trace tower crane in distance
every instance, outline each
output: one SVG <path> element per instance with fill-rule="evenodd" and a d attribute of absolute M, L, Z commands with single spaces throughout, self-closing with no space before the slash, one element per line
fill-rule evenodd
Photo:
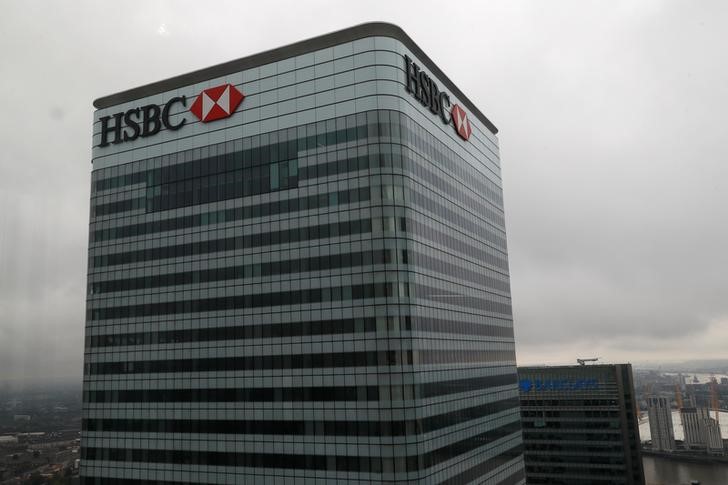
<path fill-rule="evenodd" d="M 717 380 L 715 376 L 711 374 L 710 383 L 710 388 L 711 406 L 715 414 L 715 419 L 718 424 L 719 422 L 719 408 L 718 385 Z"/>

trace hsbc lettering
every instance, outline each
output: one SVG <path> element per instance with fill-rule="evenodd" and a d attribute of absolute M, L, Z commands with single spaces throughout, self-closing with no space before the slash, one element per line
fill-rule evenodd
<path fill-rule="evenodd" d="M 171 131 L 177 131 L 186 124 L 186 118 L 182 118 L 175 124 L 170 121 L 170 113 L 173 106 L 178 103 L 187 108 L 187 96 L 179 96 L 171 99 L 161 108 L 155 104 L 151 104 L 100 118 L 101 128 L 101 141 L 99 145 L 101 147 L 147 137 L 157 134 L 163 127 Z M 203 90 L 196 98 L 189 110 L 202 124 L 230 117 L 246 97 L 236 86 L 228 83 Z"/>
<path fill-rule="evenodd" d="M 411 93 L 422 105 L 430 109 L 432 113 L 441 117 L 443 123 L 449 124 L 451 120 L 449 116 L 450 99 L 446 92 L 440 92 L 436 83 L 409 58 L 409 56 L 405 55 L 406 88 L 407 92 Z"/>
<path fill-rule="evenodd" d="M 458 104 L 452 105 L 448 94 L 440 91 L 437 85 L 409 56 L 405 55 L 406 90 L 414 96 L 424 107 L 429 108 L 430 112 L 439 116 L 444 124 L 449 124 L 453 122 L 457 133 L 463 140 L 468 140 L 472 132 L 472 128 L 465 112 Z"/>
<path fill-rule="evenodd" d="M 158 133 L 162 127 L 172 131 L 180 130 L 186 121 L 185 117 L 175 124 L 170 121 L 170 113 L 172 106 L 179 103 L 186 108 L 186 96 L 173 97 L 161 108 L 155 104 L 146 105 L 140 108 L 134 108 L 109 116 L 100 117 L 101 129 L 101 138 L 100 147 L 104 147 L 110 144 L 117 144 L 127 141 L 135 140 L 140 137 L 144 138 Z"/>

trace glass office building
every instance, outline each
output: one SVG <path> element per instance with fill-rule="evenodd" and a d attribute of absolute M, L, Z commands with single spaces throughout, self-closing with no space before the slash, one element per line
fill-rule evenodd
<path fill-rule="evenodd" d="M 539 367 L 519 367 L 518 372 L 523 425 L 524 453 L 527 483 L 533 485 L 645 485 L 631 364 L 594 365 Z"/>
<path fill-rule="evenodd" d="M 378 483 L 525 483 L 512 322 L 497 130 L 400 28 L 373 22 L 95 100 L 84 381 L 81 476 L 83 484 Z"/>

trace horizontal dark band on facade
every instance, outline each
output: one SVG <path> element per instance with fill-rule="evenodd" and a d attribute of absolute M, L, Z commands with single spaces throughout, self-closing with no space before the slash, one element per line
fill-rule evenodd
<path fill-rule="evenodd" d="M 354 189 L 350 191 L 341 191 L 337 193 L 322 195 L 331 201 L 329 207 L 361 202 L 370 200 L 372 191 L 379 193 L 383 191 L 400 189 L 409 196 L 409 203 L 403 205 L 411 209 L 412 231 L 416 230 L 418 224 L 430 231 L 437 231 L 428 225 L 417 221 L 418 216 L 436 223 L 446 222 L 457 226 L 460 230 L 455 230 L 462 235 L 464 239 L 473 240 L 486 245 L 501 254 L 505 255 L 506 240 L 503 235 L 485 228 L 477 222 L 448 210 L 442 205 L 406 187 L 388 185 L 375 187 Z M 238 208 L 215 212 L 213 222 L 208 222 L 207 214 L 195 216 L 183 216 L 186 220 L 196 222 L 200 225 L 221 223 L 244 219 L 249 212 L 242 208 Z M 289 229 L 287 233 L 278 232 L 250 234 L 246 236 L 237 236 L 235 241 L 236 247 L 240 244 L 244 245 L 249 241 L 254 248 L 257 234 L 270 234 L 273 239 L 277 233 L 282 238 L 288 238 L 287 234 L 298 229 Z M 138 225 L 137 229 L 150 229 L 154 232 L 160 232 L 158 222 L 151 222 Z M 110 235 L 114 229 L 99 230 L 91 234 L 91 242 L 93 243 L 97 232 Z M 436 217 L 417 210 L 417 208 L 436 213 Z M 391 200 L 391 207 L 399 206 L 402 202 Z M 242 232 L 240 226 L 234 228 L 228 227 L 217 230 L 235 229 Z M 402 225 L 400 230 L 404 231 L 408 228 Z M 261 224 L 261 228 L 270 226 Z M 145 234 L 142 232 L 133 236 Z"/>
<path fill-rule="evenodd" d="M 142 210 L 147 214 L 204 204 L 277 192 L 300 187 L 297 159 L 257 167 L 236 169 L 232 172 L 226 172 L 215 175 L 205 175 L 177 182 L 171 182 L 153 186 L 147 186 L 146 193 L 143 197 L 124 199 L 109 203 L 95 204 L 93 199 L 91 209 L 92 221 L 96 222 L 96 217 L 124 215 L 124 213 Z"/>
<path fill-rule="evenodd" d="M 506 241 L 504 233 L 501 229 L 491 224 L 485 225 L 472 214 L 464 215 L 450 209 L 413 188 L 400 185 L 379 185 L 310 196 L 300 199 L 285 199 L 285 205 L 278 202 L 228 209 L 190 216 L 164 220 L 164 226 L 161 220 L 98 230 L 93 230 L 90 234 L 91 249 L 108 248 L 108 245 L 94 247 L 93 243 L 125 237 L 133 237 L 162 232 L 164 227 L 168 230 L 178 230 L 263 217 L 268 217 L 273 215 L 327 207 L 341 207 L 351 203 L 371 202 L 366 208 L 383 206 L 390 207 L 402 206 L 414 210 L 413 215 L 421 215 L 437 222 L 445 221 L 465 237 L 483 242 L 500 253 L 505 253 Z M 392 191 L 397 191 L 404 199 L 392 198 Z M 269 208 L 270 212 L 262 213 L 254 209 Z M 94 224 L 109 226 L 108 222 Z"/>
<path fill-rule="evenodd" d="M 605 411 L 613 410 L 620 411 L 619 401 L 614 398 L 592 399 L 585 398 L 584 394 L 578 394 L 571 392 L 559 392 L 558 397 L 561 408 L 568 411 L 577 411 L 586 408 Z M 541 412 L 551 410 L 551 404 L 544 401 L 544 396 L 537 393 L 529 394 L 523 394 L 521 400 L 521 406 L 525 411 L 534 412 Z"/>
<path fill-rule="evenodd" d="M 592 418 L 588 421 L 566 421 L 566 419 L 560 417 L 552 420 L 548 419 L 523 419 L 524 429 L 542 431 L 546 433 L 553 429 L 557 429 L 566 431 L 567 430 L 580 430 L 589 431 L 594 430 L 605 431 L 605 430 L 617 433 L 621 432 L 619 419 L 597 418 Z"/>
<path fill-rule="evenodd" d="M 565 442 L 569 443 L 584 442 L 604 443 L 613 442 L 622 442 L 623 440 L 620 429 L 610 432 L 606 430 L 594 431 L 560 431 L 557 435 L 553 431 L 540 433 L 532 430 L 528 430 L 528 434 L 524 440 L 530 443 L 558 443 Z"/>
<path fill-rule="evenodd" d="M 566 467 L 573 468 L 584 468 L 592 470 L 592 473 L 597 473 L 601 475 L 606 470 L 626 470 L 626 465 L 624 462 L 624 452 L 616 454 L 608 454 L 600 453 L 597 455 L 583 453 L 579 454 L 571 454 L 563 453 L 555 454 L 531 455 L 529 458 L 529 466 L 542 467 L 542 471 L 546 473 L 549 467 L 560 468 Z"/>
<path fill-rule="evenodd" d="M 491 402 L 422 418 L 396 421 L 288 420 L 219 420 L 147 419 L 83 419 L 82 424 L 83 431 L 100 432 L 136 432 L 159 433 L 217 434 L 317 435 L 322 436 L 409 436 L 431 432 L 477 419 L 486 418 L 502 412 L 515 409 L 518 413 L 518 397 L 513 397 L 502 400 Z"/>
<path fill-rule="evenodd" d="M 497 300 L 501 296 L 492 294 L 475 296 L 465 295 L 414 283 L 396 281 L 377 283 L 339 286 L 291 291 L 285 291 L 222 297 L 205 298 L 133 305 L 94 308 L 87 310 L 87 320 L 93 321 L 190 313 L 201 313 L 215 311 L 238 310 L 276 306 L 281 307 L 293 305 L 354 301 L 381 298 L 399 298 L 422 299 L 499 314 L 507 317 L 511 316 L 511 304 Z"/>
<path fill-rule="evenodd" d="M 319 50 L 365 38 L 379 36 L 392 38 L 404 44 L 434 76 L 470 110 L 494 135 L 499 132 L 495 126 L 404 31 L 400 27 L 390 23 L 378 22 L 371 22 L 358 25 L 249 56 L 170 78 L 96 99 L 93 104 L 98 110 L 184 87 L 214 78 L 221 77 L 262 65 L 275 62 Z"/>
<path fill-rule="evenodd" d="M 398 264 L 398 261 L 407 261 L 407 250 L 381 249 L 377 250 L 335 254 L 294 259 L 199 270 L 160 274 L 154 275 L 93 282 L 89 284 L 89 295 L 126 291 L 131 291 L 181 285 L 200 284 L 282 275 L 305 272 L 355 268 L 366 266 L 388 264 Z"/>
<path fill-rule="evenodd" d="M 523 463 L 520 459 L 522 450 L 516 452 L 512 449 L 508 452 L 497 455 L 489 460 L 483 461 L 476 465 L 440 483 L 440 485 L 460 485 L 472 482 L 478 478 L 489 473 L 499 467 L 507 464 L 508 462 L 515 461 L 515 465 L 510 467 L 515 471 L 504 479 L 498 480 L 498 485 L 516 485 L 525 483 L 525 472 Z"/>
<path fill-rule="evenodd" d="M 159 480 L 114 478 L 103 476 L 94 476 L 88 475 L 80 477 L 80 485 L 191 485 L 192 482 L 165 481 Z M 525 476 L 522 470 L 509 477 L 504 481 L 499 482 L 499 485 L 517 485 L 523 482 Z M 195 481 L 194 485 L 214 485 L 218 482 L 203 482 Z M 465 482 L 457 479 L 453 484 L 460 484 Z M 490 468 L 485 461 L 482 465 L 485 468 Z M 476 475 L 472 477 L 474 479 L 483 475 Z M 494 465 L 492 469 L 495 469 L 498 465 Z M 488 473 L 485 470 L 482 474 Z M 387 483 L 385 480 L 381 483 Z"/>
<path fill-rule="evenodd" d="M 375 265 L 405 265 L 408 270 L 420 269 L 478 285 L 488 289 L 508 293 L 510 289 L 508 282 L 488 274 L 485 268 L 480 267 L 476 270 L 470 270 L 412 250 L 380 249 L 376 250 L 337 254 L 327 254 L 322 256 L 208 269 L 102 281 L 89 283 L 89 296 L 117 292 L 135 291 L 184 285 L 228 282 L 256 278 L 312 272 L 339 270 L 349 270 Z"/>
<path fill-rule="evenodd" d="M 479 323 L 414 316 L 391 316 L 382 319 L 380 324 L 377 317 L 368 317 L 334 320 L 289 322 L 285 323 L 245 325 L 222 327 L 192 328 L 177 330 L 107 334 L 103 335 L 86 335 L 85 348 L 89 350 L 97 348 L 138 345 L 163 345 L 173 343 L 204 342 L 220 340 L 224 341 L 346 334 L 365 333 L 397 329 L 403 331 L 426 332 L 505 338 L 513 339 L 513 326 L 488 325 Z"/>
<path fill-rule="evenodd" d="M 520 432 L 520 422 L 516 420 L 468 438 L 450 444 L 427 453 L 396 458 L 376 456 L 280 454 L 268 453 L 235 453 L 200 451 L 121 448 L 82 448 L 81 456 L 82 460 L 96 460 L 145 463 L 166 463 L 217 466 L 320 470 L 380 473 L 384 471 L 404 472 L 424 470 L 513 434 Z M 521 443 L 500 455 L 514 456 L 523 452 Z"/>
<path fill-rule="evenodd" d="M 458 363 L 458 364 L 515 362 L 515 350 L 432 350 L 401 350 L 292 354 L 248 356 L 233 356 L 217 358 L 183 359 L 85 363 L 85 375 L 158 373 L 267 370 L 357 367 L 426 365 Z M 506 347 L 513 344 L 501 343 Z"/>
<path fill-rule="evenodd" d="M 109 266 L 185 256 L 189 256 L 242 249 L 300 242 L 342 236 L 347 236 L 372 233 L 372 219 L 367 218 L 344 221 L 336 223 L 312 225 L 291 229 L 266 232 L 241 236 L 209 240 L 192 243 L 181 244 L 93 256 L 91 260 L 91 267 L 97 267 Z"/>
<path fill-rule="evenodd" d="M 193 482 L 189 481 L 185 482 L 141 479 L 117 478 L 108 477 L 102 474 L 102 475 L 91 474 L 89 471 L 83 470 L 80 477 L 80 485 L 193 485 L 219 485 L 219 482 L 203 482 L 197 481 Z"/>
<path fill-rule="evenodd" d="M 279 215 L 308 210 L 312 210 L 371 201 L 371 188 L 367 186 L 334 192 L 316 194 L 308 196 L 258 204 L 250 204 L 237 208 L 216 210 L 199 214 L 182 216 L 156 221 L 150 221 L 132 224 L 115 226 L 103 229 L 93 229 L 94 226 L 107 225 L 106 221 L 93 223 L 90 233 L 90 243 L 96 243 L 124 238 L 156 234 L 162 232 L 188 229 L 210 225 Z"/>
<path fill-rule="evenodd" d="M 183 389 L 106 390 L 84 390 L 83 403 L 121 403 L 226 402 L 284 402 L 295 401 L 310 402 L 314 401 L 321 402 L 354 401 L 367 402 L 391 399 L 391 394 L 403 396 L 408 395 L 423 399 L 506 386 L 515 386 L 517 381 L 515 374 L 511 374 L 512 366 L 490 368 L 510 372 L 506 374 L 449 380 L 410 385 L 410 390 L 403 390 L 404 386 L 342 386 L 239 388 Z M 383 395 L 381 387 L 399 387 L 400 390 L 390 391 L 390 397 Z"/>
<path fill-rule="evenodd" d="M 504 256 L 493 254 L 482 247 L 476 246 L 450 234 L 437 230 L 422 222 L 412 218 L 402 217 L 384 217 L 380 218 L 367 218 L 301 227 L 296 228 L 202 241 L 91 256 L 89 258 L 89 270 L 102 267 L 156 260 L 254 248 L 347 236 L 353 236 L 372 233 L 375 222 L 383 231 L 396 232 L 399 238 L 414 236 L 433 242 L 444 243 L 448 250 L 453 250 L 464 254 L 470 259 L 494 266 L 504 271 L 508 270 L 507 262 Z M 476 240 L 479 244 L 486 244 Z"/>
<path fill-rule="evenodd" d="M 326 192 L 298 198 L 290 198 L 256 204 L 248 204 L 236 208 L 215 210 L 202 213 L 116 226 L 118 219 L 93 221 L 90 226 L 90 244 L 169 231 L 203 227 L 208 225 L 290 214 L 295 212 L 335 207 L 364 202 L 375 202 L 371 205 L 412 205 L 438 216 L 497 245 L 504 246 L 503 216 L 481 206 L 458 207 L 465 215 L 451 209 L 420 191 L 421 184 L 405 175 L 377 174 L 392 177 L 393 184 L 372 185 L 333 192 Z M 186 204 L 176 204 L 171 209 L 235 199 L 243 197 L 234 182 L 223 181 L 221 186 L 215 182 L 206 188 L 192 188 L 202 193 L 196 200 L 190 191 L 169 193 L 166 197 L 189 198 Z M 144 208 L 145 197 L 120 201 L 131 205 L 123 210 L 131 211 Z M 482 211 L 501 226 L 488 221 L 473 211 Z M 220 190 L 216 196 L 206 195 L 205 190 Z M 401 191 L 403 199 L 391 196 L 394 190 Z M 368 182 L 374 175 L 360 176 L 360 180 Z M 138 218 L 146 214 L 131 214 Z M 406 185 L 411 181 L 416 187 Z M 478 201 L 469 200 L 472 205 Z"/>
<path fill-rule="evenodd" d="M 612 467 L 608 466 L 596 467 L 580 467 L 576 465 L 570 467 L 568 462 L 548 464 L 535 462 L 532 467 L 529 463 L 526 467 L 528 475 L 529 485 L 551 485 L 556 482 L 565 483 L 585 483 L 602 485 L 613 484 L 634 483 L 625 480 L 625 467 Z"/>
<path fill-rule="evenodd" d="M 470 482 L 489 473 L 511 461 L 517 460 L 521 456 L 521 452 L 516 448 L 510 448 L 507 452 L 498 455 L 487 460 L 482 461 L 477 465 L 443 482 L 442 485 L 459 485 Z M 190 485 L 190 482 L 177 482 L 141 479 L 123 479 L 117 478 L 82 476 L 81 478 L 80 485 Z M 511 467 L 515 470 L 511 475 L 500 481 L 498 485 L 517 485 L 525 483 L 525 474 L 522 462 L 518 461 L 517 466 Z M 214 485 L 209 482 L 194 482 L 198 485 Z M 427 477 L 420 476 L 421 481 Z"/>
<path fill-rule="evenodd" d="M 526 451 L 534 452 L 535 456 L 554 454 L 560 456 L 572 454 L 582 455 L 587 454 L 598 454 L 608 456 L 608 455 L 617 456 L 621 458 L 624 456 L 624 449 L 621 442 L 582 442 L 570 444 L 564 444 L 564 442 L 540 442 L 542 441 L 531 442 L 526 438 L 524 441 Z"/>
<path fill-rule="evenodd" d="M 601 419 L 606 418 L 619 419 L 620 415 L 620 411 L 618 406 L 616 406 L 612 409 L 608 410 L 596 408 L 586 409 L 569 409 L 565 407 L 559 410 L 558 415 L 560 419 L 577 420 L 579 419 L 584 420 Z M 535 410 L 530 407 L 523 410 L 522 417 L 525 420 L 544 419 L 544 412 L 541 410 Z"/>

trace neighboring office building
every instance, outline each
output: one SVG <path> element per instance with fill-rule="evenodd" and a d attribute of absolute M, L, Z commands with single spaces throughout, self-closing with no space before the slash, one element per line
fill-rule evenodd
<path fill-rule="evenodd" d="M 644 480 L 631 368 L 631 364 L 599 365 L 580 366 L 522 367 L 518 369 L 524 442 L 527 484 L 532 485 L 542 484 L 557 485 L 587 485 L 610 484 L 643 485 Z"/>
<path fill-rule="evenodd" d="M 652 445 L 652 449 L 658 451 L 673 451 L 676 449 L 671 409 L 669 400 L 664 397 L 649 397 L 647 401 L 648 403 L 648 413 Z"/>
<path fill-rule="evenodd" d="M 96 100 L 94 129 L 81 473 L 84 484 L 300 482 L 307 479 L 332 482 L 525 483 L 497 132 L 495 128 L 400 28 L 387 24 L 366 24 Z"/>

